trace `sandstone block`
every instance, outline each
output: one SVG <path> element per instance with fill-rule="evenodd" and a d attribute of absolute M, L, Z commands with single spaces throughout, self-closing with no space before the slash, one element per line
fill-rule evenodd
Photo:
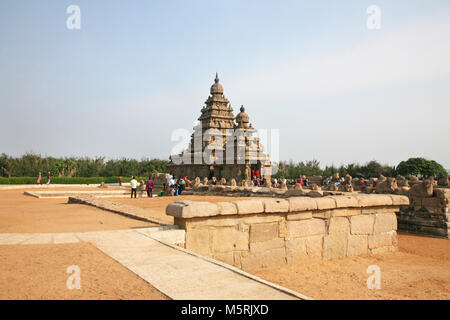
<path fill-rule="evenodd" d="M 374 215 L 356 215 L 358 216 L 354 216 L 350 217 L 350 220 L 351 234 L 356 235 L 366 235 L 371 234 L 373 233 L 375 217 Z"/>
<path fill-rule="evenodd" d="M 193 228 L 186 232 L 186 249 L 190 250 L 199 254 L 207 256 L 210 256 L 211 253 L 210 234 L 208 229 L 197 229 Z"/>
<path fill-rule="evenodd" d="M 251 243 L 256 242 L 261 242 L 274 239 L 274 238 L 278 238 L 279 232 L 279 224 L 277 223 L 264 223 L 262 224 L 251 224 L 250 227 L 250 241 Z"/>
<path fill-rule="evenodd" d="M 368 245 L 369 249 L 372 249 L 386 246 L 390 246 L 395 245 L 396 237 L 396 232 L 394 231 L 390 231 L 392 232 L 387 232 L 378 234 L 370 235 L 368 237 Z"/>
<path fill-rule="evenodd" d="M 347 255 L 348 235 L 340 234 L 330 235 L 324 236 L 323 253 L 323 259 L 331 259 L 344 257 Z"/>
<path fill-rule="evenodd" d="M 166 214 L 172 216 L 179 218 L 206 217 L 209 216 L 214 216 L 219 214 L 219 208 L 216 204 L 207 202 L 197 202 L 186 200 L 185 201 L 181 201 L 170 204 L 166 207 Z"/>
<path fill-rule="evenodd" d="M 322 257 L 323 247 L 323 237 L 324 236 L 321 235 L 317 236 L 312 236 L 304 238 L 306 241 L 306 245 L 307 255 L 311 257 L 321 258 Z"/>
<path fill-rule="evenodd" d="M 307 211 L 305 212 L 295 213 L 291 213 L 287 215 L 287 220 L 301 220 L 312 219 L 313 215 L 312 211 Z"/>
<path fill-rule="evenodd" d="M 229 227 L 225 227 L 211 230 L 212 236 L 212 250 L 214 253 L 219 252 L 226 252 L 238 250 L 248 250 L 249 246 L 249 236 L 248 232 L 242 232 L 235 228 Z"/>
<path fill-rule="evenodd" d="M 368 253 L 368 236 L 366 235 L 349 235 L 348 239 L 347 250 L 347 256 L 349 256 L 364 255 Z"/>
<path fill-rule="evenodd" d="M 234 256 L 233 252 L 216 252 L 213 254 L 213 258 L 220 261 L 230 265 L 234 265 Z"/>
<path fill-rule="evenodd" d="M 321 235 L 326 233 L 325 221 L 320 219 L 309 219 L 311 220 L 288 221 L 288 235 L 291 237 L 300 237 L 316 235 Z"/>
<path fill-rule="evenodd" d="M 358 195 L 357 198 L 359 203 L 361 207 L 386 206 L 391 206 L 393 203 L 393 199 L 391 195 L 379 194 L 371 194 L 369 195 Z"/>
<path fill-rule="evenodd" d="M 237 206 L 238 214 L 246 214 L 259 213 L 263 213 L 264 211 L 264 206 L 262 201 L 258 199 L 253 200 L 252 198 L 252 200 L 248 200 L 236 201 L 233 203 Z"/>
<path fill-rule="evenodd" d="M 318 210 L 322 210 L 335 209 L 336 207 L 336 200 L 330 197 L 323 197 L 321 198 L 314 199 L 316 200 L 317 208 Z"/>
<path fill-rule="evenodd" d="M 292 238 L 287 241 L 286 242 L 286 253 L 287 263 L 291 263 L 295 261 L 296 259 L 304 257 L 307 255 L 306 240 L 308 238 Z"/>
<path fill-rule="evenodd" d="M 235 204 L 231 202 L 219 202 L 215 204 L 218 206 L 220 215 L 233 215 L 237 214 L 237 208 Z"/>
<path fill-rule="evenodd" d="M 350 232 L 350 225 L 349 220 L 345 217 L 331 217 L 328 223 L 328 234 L 343 234 L 348 235 Z"/>
<path fill-rule="evenodd" d="M 360 207 L 359 203 L 356 197 L 352 196 L 330 196 L 330 198 L 334 199 L 336 203 L 336 208 L 343 208 Z"/>
<path fill-rule="evenodd" d="M 241 255 L 241 258 L 240 258 L 243 271 L 244 270 L 251 270 L 269 267 L 278 267 L 286 264 L 286 252 L 285 248 L 276 248 L 278 249 L 269 250 L 262 252 L 253 253 L 246 256 Z"/>
<path fill-rule="evenodd" d="M 269 213 L 284 213 L 289 211 L 289 203 L 287 200 L 281 199 L 264 199 L 262 200 L 264 207 L 264 212 Z"/>
<path fill-rule="evenodd" d="M 300 212 L 304 211 L 317 210 L 317 204 L 315 200 L 315 199 L 307 197 L 291 197 L 293 198 L 288 198 L 289 204 L 289 212 Z"/>
<path fill-rule="evenodd" d="M 376 214 L 375 216 L 374 229 L 374 233 L 379 233 L 388 232 L 393 230 L 397 230 L 397 220 L 396 215 L 395 213 L 392 213 L 388 214 Z"/>
<path fill-rule="evenodd" d="M 409 199 L 407 196 L 395 195 L 390 195 L 390 196 L 392 200 L 392 204 L 395 205 L 408 205 L 410 204 Z"/>
<path fill-rule="evenodd" d="M 284 247 L 285 243 L 284 239 L 282 238 L 273 238 L 275 239 L 259 242 L 251 242 L 250 245 L 250 251 L 251 253 L 256 252 L 260 252 Z"/>

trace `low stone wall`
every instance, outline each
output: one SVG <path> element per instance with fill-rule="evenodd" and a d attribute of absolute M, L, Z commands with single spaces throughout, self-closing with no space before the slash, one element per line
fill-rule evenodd
<path fill-rule="evenodd" d="M 353 196 L 330 196 L 318 198 L 302 197 L 294 197 L 286 199 L 268 198 L 216 203 L 185 201 L 169 204 L 165 213 L 174 217 L 177 225 L 186 230 L 186 249 L 205 255 L 246 270 L 265 267 L 276 267 L 306 257 L 329 259 L 358 255 L 391 252 L 397 250 L 397 225 L 396 214 L 402 206 L 409 206 L 408 197 L 395 195 L 357 195 Z"/>
<path fill-rule="evenodd" d="M 442 237 L 449 237 L 450 221 L 450 189 L 446 188 L 435 188 L 433 192 L 432 196 L 418 196 L 410 195 L 410 206 L 403 208 L 397 215 L 399 230 L 419 234 Z"/>

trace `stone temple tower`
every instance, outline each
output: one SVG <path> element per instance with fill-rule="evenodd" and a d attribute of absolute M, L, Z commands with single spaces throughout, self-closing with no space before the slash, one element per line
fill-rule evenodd
<path fill-rule="evenodd" d="M 206 101 L 199 118 L 199 124 L 195 127 L 188 148 L 180 155 L 172 155 L 167 170 L 178 177 L 188 176 L 189 179 L 208 177 L 210 180 L 213 176 L 219 179 L 224 178 L 228 181 L 233 178 L 238 182 L 251 180 L 253 174 L 257 174 L 269 180 L 271 176 L 271 164 L 269 156 L 264 153 L 259 138 L 254 137 L 255 130 L 249 122 L 249 117 L 242 105 L 240 112 L 235 118 L 230 102 L 224 95 L 224 91 L 217 74 L 210 89 L 210 94 Z"/>

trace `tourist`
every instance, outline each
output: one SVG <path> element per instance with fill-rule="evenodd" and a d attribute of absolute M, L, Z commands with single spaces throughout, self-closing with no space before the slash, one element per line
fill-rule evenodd
<path fill-rule="evenodd" d="M 364 192 L 366 188 L 366 183 L 364 178 L 362 178 L 361 181 L 361 192 Z"/>
<path fill-rule="evenodd" d="M 41 172 L 39 172 L 37 180 L 37 184 L 43 185 L 42 184 L 42 176 Z"/>
<path fill-rule="evenodd" d="M 178 189 L 177 187 L 178 195 L 181 195 L 184 189 L 185 183 L 186 182 L 182 179 L 179 179 L 178 184 Z"/>
<path fill-rule="evenodd" d="M 47 183 L 45 184 L 49 185 L 50 183 L 51 174 L 52 173 L 48 172 L 47 177 Z"/>
<path fill-rule="evenodd" d="M 150 176 L 146 183 L 146 189 L 148 197 L 152 197 L 154 183 L 152 179 L 151 178 Z"/>
<path fill-rule="evenodd" d="M 134 198 L 137 198 L 137 185 L 138 183 L 134 176 L 133 176 L 130 182 L 131 188 L 131 198 L 133 198 L 133 194 L 134 194 Z"/>
<path fill-rule="evenodd" d="M 304 181 L 303 182 L 305 187 L 309 186 L 308 185 L 308 181 L 309 182 L 307 177 L 305 175 L 304 177 Z"/>
<path fill-rule="evenodd" d="M 119 186 L 122 186 L 122 183 L 123 179 L 120 175 L 118 179 L 119 181 Z"/>
<path fill-rule="evenodd" d="M 277 188 L 278 184 L 278 180 L 275 178 L 273 183 L 273 187 L 276 188 Z"/>

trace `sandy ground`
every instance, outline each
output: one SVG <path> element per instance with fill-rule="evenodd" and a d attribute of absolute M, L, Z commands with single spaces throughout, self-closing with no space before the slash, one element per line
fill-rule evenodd
<path fill-rule="evenodd" d="M 80 232 L 123 229 L 140 227 L 153 226 L 153 224 L 137 220 L 131 219 L 86 205 L 71 204 L 67 204 L 67 199 L 39 199 L 29 196 L 23 195 L 23 189 L 16 190 L 4 190 L 0 191 L 0 233 L 51 233 Z M 88 190 L 88 188 L 84 188 L 81 190 Z M 57 190 L 64 190 L 62 187 Z"/>
<path fill-rule="evenodd" d="M 142 279 L 88 243 L 76 243 L 78 244 L 48 245 L 18 245 L 0 246 L 0 299 L 106 299 L 143 299 L 160 300 L 168 298 Z M 71 274 L 66 273 L 68 266 L 77 265 L 80 269 L 81 289 L 68 290 L 66 283 Z"/>
<path fill-rule="evenodd" d="M 351 257 L 326 261 L 318 260 L 311 260 L 299 261 L 295 265 L 272 269 L 265 269 L 251 272 L 262 278 L 294 290 L 315 299 L 443 299 L 450 299 L 450 240 L 399 234 L 399 252 L 372 256 Z M 371 274 L 367 274 L 367 268 L 371 265 L 376 265 L 380 267 L 381 275 L 381 290 L 368 290 L 367 285 L 367 279 Z"/>

